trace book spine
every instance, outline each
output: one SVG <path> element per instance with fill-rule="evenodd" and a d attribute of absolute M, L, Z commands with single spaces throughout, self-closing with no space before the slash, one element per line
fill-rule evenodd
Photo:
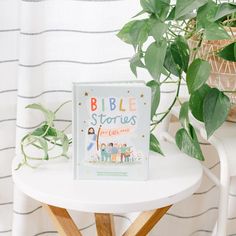
<path fill-rule="evenodd" d="M 72 101 L 73 112 L 72 117 L 72 134 L 73 138 L 72 147 L 73 167 L 73 179 L 77 179 L 77 171 L 78 166 L 77 165 L 77 158 L 78 153 L 77 146 L 77 132 L 76 134 L 77 126 L 77 109 L 76 102 L 77 98 L 76 94 L 76 86 L 77 85 L 73 84 L 72 93 L 73 94 Z"/>

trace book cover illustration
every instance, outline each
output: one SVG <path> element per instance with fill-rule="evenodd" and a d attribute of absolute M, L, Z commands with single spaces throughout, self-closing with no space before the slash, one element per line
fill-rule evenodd
<path fill-rule="evenodd" d="M 74 157 L 75 161 L 75 174 L 80 179 L 132 179 L 143 180 L 147 178 L 148 161 L 149 139 L 150 105 L 151 94 L 150 89 L 142 83 L 112 84 L 75 84 L 74 89 L 74 106 L 75 112 L 74 123 L 74 136 L 76 141 L 74 145 L 74 149 L 75 153 Z"/>

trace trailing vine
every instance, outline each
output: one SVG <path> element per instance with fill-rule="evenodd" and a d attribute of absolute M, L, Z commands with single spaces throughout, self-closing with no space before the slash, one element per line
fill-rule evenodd
<path fill-rule="evenodd" d="M 25 108 L 34 109 L 40 111 L 44 114 L 45 120 L 40 125 L 40 126 L 35 129 L 31 132 L 25 135 L 21 140 L 20 146 L 22 155 L 23 155 L 21 162 L 17 166 L 16 170 L 20 169 L 23 166 L 28 166 L 34 168 L 38 166 L 30 163 L 33 161 L 38 161 L 40 165 L 40 161 L 47 161 L 55 159 L 62 157 L 69 158 L 68 154 L 69 146 L 72 142 L 72 139 L 68 137 L 65 132 L 71 125 L 71 123 L 62 130 L 57 129 L 54 124 L 57 112 L 65 105 L 72 101 L 67 101 L 62 104 L 54 111 L 52 111 L 39 104 L 30 104 Z M 42 155 L 34 156 L 31 154 L 32 148 L 36 148 L 42 151 Z M 57 149 L 58 154 L 50 154 Z"/>

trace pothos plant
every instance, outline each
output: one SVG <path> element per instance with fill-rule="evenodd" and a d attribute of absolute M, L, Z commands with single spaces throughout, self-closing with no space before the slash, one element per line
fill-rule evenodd
<path fill-rule="evenodd" d="M 133 46 L 135 53 L 130 62 L 130 67 L 133 73 L 137 76 L 137 67 L 146 69 L 150 74 L 153 79 L 146 84 L 152 88 L 151 127 L 152 132 L 157 126 L 168 114 L 179 98 L 181 85 L 182 82 L 186 82 L 190 96 L 187 102 L 181 103 L 181 108 L 179 118 L 182 128 L 176 132 L 176 143 L 180 150 L 191 156 L 200 160 L 205 160 L 203 156 L 196 133 L 189 119 L 189 110 L 198 121 L 204 123 L 208 138 L 221 126 L 226 119 L 230 108 L 230 101 L 223 91 L 207 86 L 207 81 L 211 71 L 211 67 L 209 62 L 197 57 L 197 53 L 201 45 L 204 40 L 212 40 L 233 39 L 231 27 L 236 26 L 236 5 L 232 2 L 226 2 L 222 3 L 218 0 L 178 0 L 173 4 L 168 0 L 140 0 L 142 11 L 137 14 L 133 20 L 124 25 L 118 34 L 118 37 L 125 42 Z M 177 85 L 176 94 L 171 105 L 167 108 L 165 112 L 160 114 L 156 113 L 160 100 L 160 89 L 162 84 L 173 83 Z M 220 57 L 226 60 L 236 61 L 236 44 L 234 42 L 215 53 Z M 159 144 L 154 134 L 151 134 L 150 143 L 150 148 L 157 152 L 161 152 Z M 193 37 L 198 41 L 197 48 L 190 49 L 188 45 L 188 39 Z M 193 57 L 190 62 L 190 55 Z M 225 27 L 229 27 L 227 31 Z"/>
<path fill-rule="evenodd" d="M 36 129 L 29 133 L 24 136 L 21 140 L 20 146 L 23 157 L 21 161 L 18 165 L 16 169 L 18 169 L 24 165 L 31 167 L 37 167 L 37 165 L 33 164 L 32 165 L 32 161 L 42 161 L 46 160 L 46 161 L 62 157 L 68 158 L 68 152 L 69 146 L 73 140 L 67 136 L 65 132 L 67 128 L 71 125 L 71 123 L 62 130 L 57 129 L 54 124 L 55 117 L 57 112 L 66 104 L 71 101 L 67 101 L 62 104 L 54 111 L 52 111 L 39 104 L 30 104 L 25 108 L 35 109 L 40 111 L 44 114 L 45 120 Z M 38 155 L 37 157 L 32 155 L 32 147 L 42 151 L 42 155 Z M 55 146 L 60 152 L 53 155 L 49 155 L 54 151 Z M 31 146 L 30 150 L 26 149 Z"/>

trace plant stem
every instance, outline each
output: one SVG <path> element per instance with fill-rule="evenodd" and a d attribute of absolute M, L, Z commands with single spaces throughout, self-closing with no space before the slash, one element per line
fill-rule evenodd
<path fill-rule="evenodd" d="M 176 37 L 178 36 L 176 33 L 169 28 L 168 31 Z"/>
<path fill-rule="evenodd" d="M 189 33 L 189 31 L 176 25 L 173 25 L 171 26 L 177 29 L 181 29 L 179 30 L 186 32 L 184 33 Z"/>
<path fill-rule="evenodd" d="M 161 115 L 166 113 L 168 111 L 163 111 L 165 112 L 160 112 L 155 114 L 154 116 L 156 116 Z"/>
<path fill-rule="evenodd" d="M 165 113 L 161 118 L 161 119 L 156 122 L 152 123 L 151 126 L 155 126 L 151 129 L 151 132 L 155 129 L 157 125 L 163 121 L 164 119 L 169 113 L 175 104 L 177 100 L 179 95 L 181 83 L 182 77 L 180 74 L 179 78 L 177 90 L 176 95 L 172 103 Z"/>
<path fill-rule="evenodd" d="M 195 52 L 194 53 L 193 59 L 194 61 L 196 57 L 199 49 L 200 49 L 203 39 L 203 33 L 200 34 L 200 39 L 196 48 Z"/>
<path fill-rule="evenodd" d="M 72 102 L 73 101 L 69 100 L 65 102 L 60 105 L 54 112 L 55 115 L 62 107 L 68 103 Z"/>
<path fill-rule="evenodd" d="M 165 79 L 161 82 L 160 81 L 160 85 L 166 82 L 166 79 L 167 81 L 170 77 L 171 73 L 169 73 Z"/>

